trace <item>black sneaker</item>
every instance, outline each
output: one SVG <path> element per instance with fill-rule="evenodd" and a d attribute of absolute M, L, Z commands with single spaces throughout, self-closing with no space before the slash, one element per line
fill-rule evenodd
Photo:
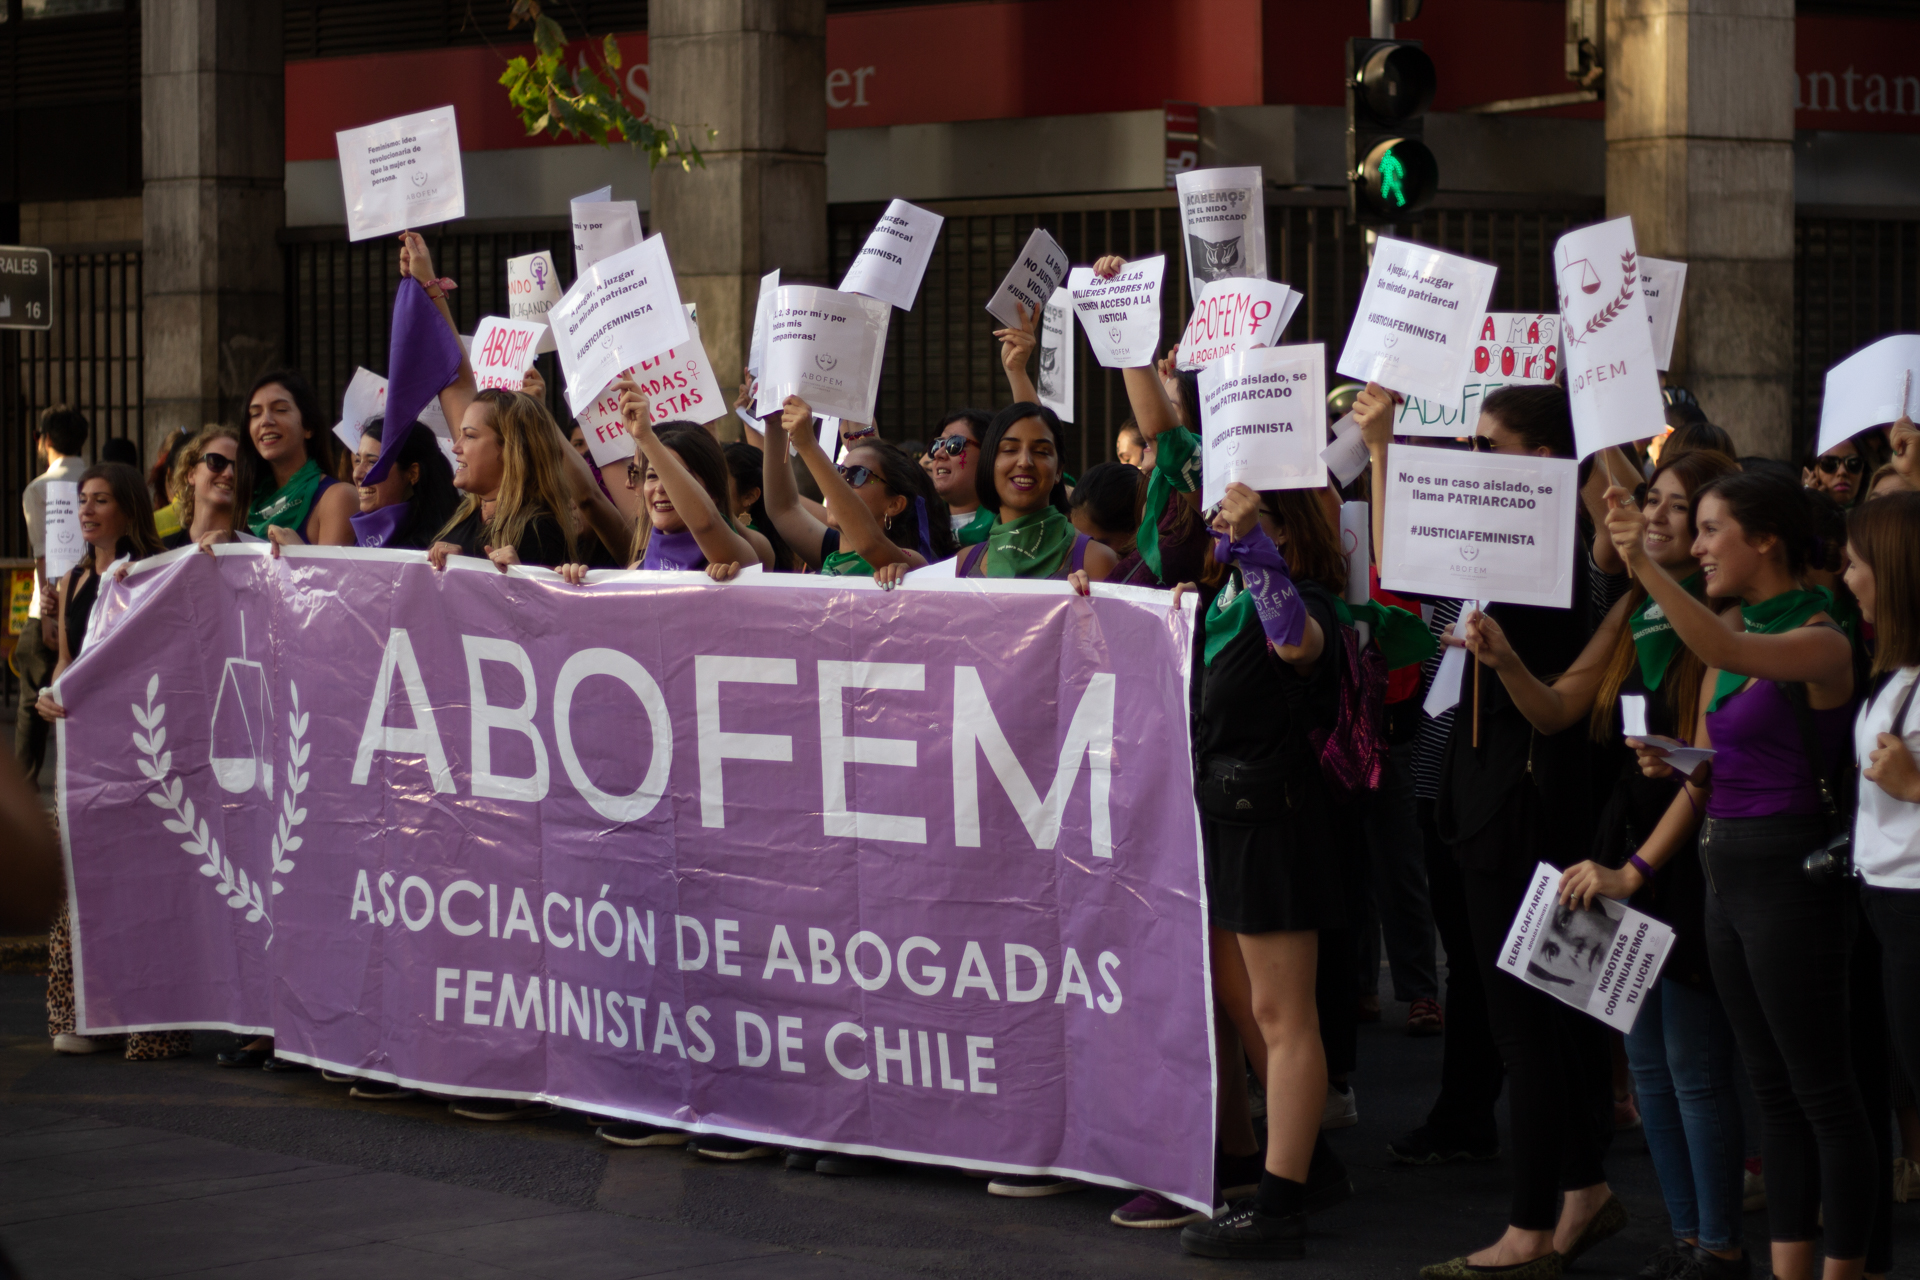
<path fill-rule="evenodd" d="M 820 1154 L 814 1166 L 816 1172 L 824 1175 L 842 1177 L 859 1177 L 872 1175 L 881 1171 L 884 1162 L 879 1159 L 844 1153 L 829 1152 Z"/>
<path fill-rule="evenodd" d="M 770 1157 L 776 1153 L 776 1148 L 768 1144 L 750 1142 L 718 1135 L 702 1135 L 687 1144 L 689 1149 L 706 1158 L 730 1161 L 742 1161 Z"/>
<path fill-rule="evenodd" d="M 1752 1270 L 1751 1257 L 1743 1251 L 1741 1258 L 1732 1260 L 1722 1259 L 1698 1246 L 1681 1246 L 1687 1251 L 1677 1269 L 1670 1274 L 1670 1280 L 1748 1280 Z"/>
<path fill-rule="evenodd" d="M 1424 1125 L 1389 1143 L 1389 1152 L 1393 1159 L 1401 1163 L 1416 1165 L 1432 1165 L 1463 1161 L 1482 1162 L 1497 1159 L 1500 1153 L 1497 1140 L 1483 1143 L 1463 1142 L 1428 1125 Z"/>
<path fill-rule="evenodd" d="M 816 1167 L 821 1153 L 816 1151 L 801 1149 L 790 1149 L 785 1153 L 784 1168 L 790 1171 L 813 1171 Z"/>
<path fill-rule="evenodd" d="M 619 1121 L 601 1124 L 595 1131 L 598 1137 L 611 1144 L 626 1147 L 671 1146 L 684 1146 L 689 1136 L 685 1131 L 664 1128 L 643 1123 Z"/>
<path fill-rule="evenodd" d="M 506 1122 L 537 1118 L 553 1115 L 558 1110 L 548 1103 L 489 1098 L 472 1098 L 449 1102 L 449 1109 L 451 1113 L 466 1119 L 491 1122 Z"/>
<path fill-rule="evenodd" d="M 1279 1260 L 1298 1259 L 1305 1256 L 1306 1215 L 1277 1216 L 1261 1212 L 1253 1199 L 1249 1199 L 1233 1207 L 1222 1217 L 1184 1227 L 1179 1240 L 1186 1251 L 1200 1256 L 1239 1260 Z"/>

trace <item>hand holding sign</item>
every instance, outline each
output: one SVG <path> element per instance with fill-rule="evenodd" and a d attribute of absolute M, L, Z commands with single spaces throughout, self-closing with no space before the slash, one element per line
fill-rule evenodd
<path fill-rule="evenodd" d="M 1160 293 L 1166 260 L 1164 254 L 1128 264 L 1109 278 L 1104 278 L 1093 268 L 1073 268 L 1067 283 L 1077 313 L 1098 362 L 1108 368 L 1144 367 L 1153 361 L 1160 330 Z"/>
<path fill-rule="evenodd" d="M 1571 603 L 1576 550 L 1575 521 L 1578 500 L 1578 465 L 1575 461 L 1524 455 L 1488 454 L 1396 444 L 1389 447 L 1382 547 L 1382 586 L 1388 590 L 1564 608 Z"/>
<path fill-rule="evenodd" d="M 662 238 L 657 235 L 590 267 L 549 313 L 567 381 L 568 402 L 576 415 L 623 370 L 684 342 L 690 331 Z"/>

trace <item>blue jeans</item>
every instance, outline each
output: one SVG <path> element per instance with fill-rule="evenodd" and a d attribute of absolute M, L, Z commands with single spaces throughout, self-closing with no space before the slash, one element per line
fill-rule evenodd
<path fill-rule="evenodd" d="M 1732 1027 L 1717 994 L 1663 977 L 1651 991 L 1625 1043 L 1648 1144 L 1675 1238 L 1697 1239 L 1702 1248 L 1722 1251 L 1739 1247 L 1742 1238 L 1743 1124 L 1734 1084 L 1741 1063 Z"/>

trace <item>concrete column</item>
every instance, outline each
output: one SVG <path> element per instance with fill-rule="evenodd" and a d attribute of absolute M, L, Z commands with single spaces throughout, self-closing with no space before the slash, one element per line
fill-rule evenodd
<path fill-rule="evenodd" d="M 787 281 L 833 284 L 827 281 L 825 47 L 825 0 L 656 0 L 648 7 L 651 114 L 681 127 L 702 149 L 707 166 L 683 172 L 677 164 L 663 165 L 652 174 L 652 227 L 664 235 L 683 298 L 697 304 L 703 341 L 723 385 L 730 389 L 745 361 L 761 274 L 778 267 Z"/>
<path fill-rule="evenodd" d="M 275 234 L 284 224 L 284 85 L 281 6 L 247 0 L 145 0 L 142 6 L 142 55 L 145 419 L 149 448 L 174 427 L 192 428 L 221 418 L 243 421 L 242 400 L 253 378 L 281 359 L 284 319 L 282 258 Z"/>
<path fill-rule="evenodd" d="M 1687 261 L 1688 273 L 1670 380 L 1693 389 L 1712 421 L 1730 431 L 1741 450 L 1786 457 L 1790 446 L 1793 278 L 1794 0 L 1608 0 L 1606 67 L 1607 202 L 1609 215 L 1632 214 L 1639 250 L 1648 256 Z"/>

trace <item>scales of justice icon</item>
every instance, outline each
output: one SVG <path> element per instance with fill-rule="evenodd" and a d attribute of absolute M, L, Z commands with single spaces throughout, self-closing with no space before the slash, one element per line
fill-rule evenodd
<path fill-rule="evenodd" d="M 271 756 L 272 709 L 268 684 L 262 664 L 247 658 L 245 615 L 241 617 L 241 657 L 227 657 L 212 715 L 210 758 L 214 777 L 225 791 L 244 794 L 258 784 L 270 801 L 273 793 L 273 766 Z"/>

